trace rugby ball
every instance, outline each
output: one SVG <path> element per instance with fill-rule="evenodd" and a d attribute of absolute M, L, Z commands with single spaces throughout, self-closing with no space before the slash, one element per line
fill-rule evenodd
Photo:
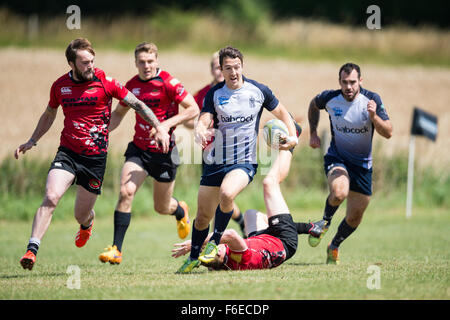
<path fill-rule="evenodd" d="M 268 146 L 277 148 L 278 145 L 283 142 L 280 141 L 280 136 L 284 136 L 287 137 L 289 136 L 289 132 L 287 127 L 284 122 L 278 119 L 272 119 L 268 121 L 264 124 L 263 131 L 263 136 Z"/>

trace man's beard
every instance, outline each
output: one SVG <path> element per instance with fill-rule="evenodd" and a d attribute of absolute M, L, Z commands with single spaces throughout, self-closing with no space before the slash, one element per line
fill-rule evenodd
<path fill-rule="evenodd" d="M 90 81 L 93 79 L 94 75 L 94 71 L 92 70 L 87 71 L 83 73 L 75 66 L 74 71 L 76 78 L 80 80 L 81 81 Z"/>

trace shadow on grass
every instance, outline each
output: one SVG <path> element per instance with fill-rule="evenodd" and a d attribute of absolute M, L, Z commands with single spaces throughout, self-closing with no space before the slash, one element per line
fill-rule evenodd
<path fill-rule="evenodd" d="M 35 273 L 22 274 L 6 275 L 0 275 L 0 279 L 15 279 L 22 278 L 37 277 L 47 276 L 48 277 L 54 277 L 67 276 L 67 274 L 65 273 L 43 273 L 45 274 L 35 272 Z"/>

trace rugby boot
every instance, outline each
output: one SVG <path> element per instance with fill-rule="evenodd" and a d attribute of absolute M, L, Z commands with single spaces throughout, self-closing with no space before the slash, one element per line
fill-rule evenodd
<path fill-rule="evenodd" d="M 218 248 L 216 244 L 212 242 L 208 242 L 205 248 L 201 254 L 200 255 L 198 259 L 199 260 L 204 263 L 207 264 L 211 263 L 215 258 L 218 252 Z"/>
<path fill-rule="evenodd" d="M 183 264 L 177 271 L 176 273 L 178 274 L 182 274 L 189 273 L 195 268 L 198 268 L 200 265 L 200 261 L 195 259 L 196 260 L 192 260 L 190 259 L 192 258 L 188 257 Z"/>
<path fill-rule="evenodd" d="M 122 253 L 118 250 L 116 245 L 112 246 L 109 246 L 103 250 L 107 250 L 99 255 L 99 260 L 104 263 L 108 262 L 111 264 L 120 264 L 122 261 Z"/>
<path fill-rule="evenodd" d="M 80 248 L 84 246 L 91 236 L 92 234 L 93 222 L 92 220 L 91 226 L 87 229 L 86 230 L 84 229 L 80 226 L 80 228 L 76 235 L 75 240 L 75 245 Z"/>
<path fill-rule="evenodd" d="M 337 265 L 340 263 L 339 256 L 339 249 L 337 248 L 334 249 L 330 248 L 331 243 L 330 243 L 327 248 L 327 258 L 326 263 L 328 264 L 332 264 Z"/>
<path fill-rule="evenodd" d="M 325 220 L 321 220 L 316 222 L 312 223 L 311 222 L 312 226 L 308 231 L 309 235 L 308 238 L 308 242 L 311 247 L 316 247 L 320 242 L 323 237 L 328 230 L 328 222 Z"/>
<path fill-rule="evenodd" d="M 32 270 L 33 267 L 36 260 L 36 256 L 35 255 L 32 251 L 28 250 L 24 256 L 20 259 L 20 263 L 23 268 L 26 269 Z"/>
<path fill-rule="evenodd" d="M 181 208 L 182 206 L 184 212 L 184 216 L 181 220 L 177 220 L 177 228 L 178 236 L 182 239 L 186 238 L 188 235 L 190 231 L 190 223 L 188 211 L 189 211 L 188 205 L 183 201 L 179 201 L 179 204 Z"/>

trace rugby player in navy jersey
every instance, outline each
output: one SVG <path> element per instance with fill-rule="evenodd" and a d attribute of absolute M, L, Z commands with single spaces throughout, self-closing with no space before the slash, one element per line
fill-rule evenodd
<path fill-rule="evenodd" d="M 329 115 L 332 133 L 332 139 L 328 150 L 324 158 L 324 168 L 330 192 L 326 200 L 323 219 L 315 223 L 323 228 L 323 236 L 329 228 L 332 218 L 341 203 L 347 198 L 346 215 L 340 224 L 335 236 L 327 247 L 327 264 L 339 264 L 339 245 L 354 232 L 361 222 L 364 212 L 369 204 L 372 191 L 372 139 L 375 131 L 388 140 L 392 135 L 393 129 L 384 105 L 379 95 L 361 87 L 362 81 L 360 66 L 349 62 L 339 69 L 339 84 L 341 88 L 337 90 L 326 90 L 316 96 L 310 103 L 308 114 L 308 118 L 310 129 L 310 146 L 315 149 L 320 147 L 321 141 L 317 133 L 317 128 L 320 117 L 320 110 L 325 109 Z M 322 237 L 316 238 L 309 236 L 309 244 L 314 247 L 318 245 Z"/>
<path fill-rule="evenodd" d="M 256 147 L 259 121 L 264 108 L 285 123 L 290 135 L 278 145 L 280 150 L 289 150 L 296 146 L 298 142 L 295 123 L 285 107 L 281 104 L 268 87 L 243 76 L 243 55 L 238 49 L 227 47 L 220 50 L 219 59 L 224 81 L 214 86 L 206 95 L 199 119 L 194 132 L 196 140 L 203 146 L 207 144 L 212 135 L 214 135 L 213 147 L 203 154 L 204 164 L 198 195 L 198 207 L 192 230 L 190 255 L 176 273 L 188 273 L 200 265 L 200 261 L 207 263 L 213 260 L 216 256 L 221 237 L 233 213 L 233 202 L 237 195 L 252 181 L 257 169 L 256 152 Z M 209 232 L 209 223 L 214 218 L 213 234 L 202 253 L 200 254 L 201 247 Z M 214 128 L 209 127 L 213 123 Z"/>
<path fill-rule="evenodd" d="M 153 112 L 146 104 L 137 98 L 116 80 L 106 76 L 102 70 L 94 67 L 95 53 L 89 41 L 83 38 L 79 38 L 72 41 L 66 49 L 66 58 L 71 70 L 56 80 L 51 87 L 49 102 L 29 140 L 15 149 L 15 159 L 19 158 L 20 153 L 24 153 L 36 146 L 38 141 L 50 128 L 56 118 L 58 107 L 61 106 L 64 114 L 64 127 L 61 133 L 60 145 L 48 173 L 44 198 L 34 217 L 31 234 L 25 255 L 20 260 L 22 267 L 31 270 L 36 262 L 36 256 L 42 239 L 50 224 L 54 210 L 62 197 L 72 184 L 78 185 L 74 209 L 74 216 L 80 226 L 75 238 L 75 245 L 82 248 L 91 236 L 95 213 L 93 208 L 97 198 L 101 191 L 102 183 L 105 170 L 109 135 L 108 125 L 110 120 L 112 99 L 116 98 L 136 110 L 146 122 L 157 128 L 153 138 L 167 151 L 169 147 L 170 137 L 166 128 L 162 126 Z"/>
<path fill-rule="evenodd" d="M 210 72 L 212 76 L 212 81 L 205 86 L 193 95 L 198 105 L 200 110 L 203 108 L 203 102 L 206 95 L 209 90 L 214 86 L 220 82 L 224 81 L 219 61 L 219 53 L 217 50 L 212 56 L 210 63 Z M 232 219 L 240 226 L 243 236 L 246 237 L 244 228 L 245 227 L 244 220 L 244 216 L 241 212 L 237 204 L 235 202 L 234 205 Z M 184 126 L 190 129 L 194 128 L 196 118 L 188 121 L 184 122 Z M 213 138 L 212 138 L 203 149 L 207 149 L 212 142 Z"/>

